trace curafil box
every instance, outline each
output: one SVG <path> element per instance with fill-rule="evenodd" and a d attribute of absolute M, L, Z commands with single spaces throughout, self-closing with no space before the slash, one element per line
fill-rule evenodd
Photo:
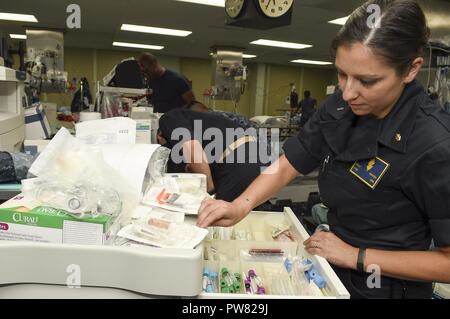
<path fill-rule="evenodd" d="M 96 218 L 76 218 L 62 210 L 48 207 L 38 206 L 21 194 L 8 201 L 0 205 L 0 240 L 25 241 L 56 243 L 82 244 L 91 245 L 101 245 L 105 244 L 109 241 L 111 234 L 115 233 L 114 229 L 116 226 L 112 217 L 103 215 Z"/>

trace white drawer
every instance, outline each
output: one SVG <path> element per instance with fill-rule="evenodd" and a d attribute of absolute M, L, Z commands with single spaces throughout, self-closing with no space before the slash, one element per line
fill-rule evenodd
<path fill-rule="evenodd" d="M 49 284 L 59 288 L 57 296 L 64 298 L 68 284 L 79 284 L 83 287 L 100 287 L 124 289 L 130 292 L 150 296 L 172 296 L 210 298 L 313 298 L 306 296 L 263 295 L 251 296 L 244 294 L 210 294 L 202 293 L 202 274 L 205 263 L 203 252 L 208 243 L 201 244 L 195 249 L 168 249 L 145 247 L 92 246 L 81 245 L 0 241 L 0 254 L 2 258 L 0 265 L 0 285 L 29 284 Z M 299 256 L 304 256 L 310 259 L 328 284 L 328 296 L 320 298 L 348 298 L 349 294 L 324 258 L 308 255 L 303 249 L 302 242 L 308 238 L 308 234 L 290 209 L 285 209 L 284 213 L 253 212 L 236 227 L 252 227 L 257 240 L 251 241 L 235 241 L 221 243 L 230 248 L 229 253 L 231 257 L 243 248 L 281 248 Z M 267 240 L 266 235 L 258 230 L 263 228 L 264 223 L 280 221 L 280 219 L 290 223 L 297 239 L 294 243 L 283 243 Z M 263 263 L 255 264 L 237 261 L 238 267 L 251 267 L 258 271 Z M 40 297 L 34 288 L 26 297 Z M 104 298 L 107 293 L 102 289 L 100 296 Z M 75 276 L 79 268 L 79 279 Z M 111 289 L 112 295 L 118 295 Z"/>
<path fill-rule="evenodd" d="M 241 293 L 210 293 L 202 292 L 198 298 L 278 298 L 282 299 L 295 298 L 307 299 L 316 298 L 325 299 L 350 298 L 349 294 L 327 261 L 323 257 L 311 255 L 304 250 L 303 241 L 307 239 L 309 235 L 290 208 L 285 208 L 284 212 L 253 212 L 234 227 L 233 232 L 250 233 L 248 240 L 219 240 L 213 239 L 204 243 L 205 249 L 205 266 L 208 270 L 216 272 L 220 278 L 220 271 L 224 266 L 231 272 L 245 275 L 249 269 L 254 270 L 261 277 L 268 294 L 258 295 L 245 294 L 243 288 L 240 289 Z M 266 258 L 250 257 L 246 254 L 251 249 L 275 249 L 283 251 L 284 255 L 304 257 L 310 260 L 328 285 L 321 291 L 325 294 L 321 296 L 299 295 L 270 294 L 276 289 L 270 283 L 279 286 L 278 282 L 290 279 L 283 265 L 283 257 Z M 295 238 L 295 242 L 285 242 L 275 241 L 271 236 L 271 229 L 275 225 L 288 224 Z M 217 290 L 220 285 L 217 281 L 215 285 Z"/>
<path fill-rule="evenodd" d="M 0 291 L 2 285 L 25 284 L 45 284 L 60 285 L 59 297 L 67 296 L 68 286 L 97 287 L 117 288 L 148 295 L 175 296 L 195 297 L 202 291 L 202 250 L 201 246 L 195 249 L 164 249 L 148 247 L 92 246 L 82 245 L 0 241 Z M 35 289 L 27 295 L 23 298 L 37 298 L 41 296 Z M 105 298 L 105 292 L 99 290 L 101 298 Z M 113 296 L 118 294 L 111 290 Z"/>

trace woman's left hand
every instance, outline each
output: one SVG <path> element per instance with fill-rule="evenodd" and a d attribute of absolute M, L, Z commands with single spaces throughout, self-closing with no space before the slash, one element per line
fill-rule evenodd
<path fill-rule="evenodd" d="M 305 248 L 308 253 L 324 257 L 329 262 L 339 267 L 345 268 L 356 269 L 358 249 L 346 243 L 339 238 L 332 232 L 316 231 L 309 239 L 304 242 Z"/>

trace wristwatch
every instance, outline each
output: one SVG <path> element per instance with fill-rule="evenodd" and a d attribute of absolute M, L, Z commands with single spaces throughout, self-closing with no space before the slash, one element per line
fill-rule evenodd
<path fill-rule="evenodd" d="M 366 253 L 366 249 L 364 248 L 359 248 L 357 262 L 357 270 L 358 272 L 363 273 L 365 272 L 364 265 L 365 257 Z"/>

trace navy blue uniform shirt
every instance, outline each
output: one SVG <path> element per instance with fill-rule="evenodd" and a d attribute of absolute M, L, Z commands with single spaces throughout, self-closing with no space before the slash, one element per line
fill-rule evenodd
<path fill-rule="evenodd" d="M 323 202 L 330 208 L 328 217 L 331 230 L 341 239 L 353 246 L 389 250 L 429 250 L 432 238 L 436 247 L 450 247 L 450 116 L 430 100 L 424 89 L 415 81 L 407 85 L 399 100 L 385 119 L 378 119 L 372 116 L 356 116 L 344 100 L 340 91 L 331 96 L 298 134 L 287 142 L 284 147 L 287 160 L 302 174 L 306 174 L 319 167 L 319 186 Z"/>

